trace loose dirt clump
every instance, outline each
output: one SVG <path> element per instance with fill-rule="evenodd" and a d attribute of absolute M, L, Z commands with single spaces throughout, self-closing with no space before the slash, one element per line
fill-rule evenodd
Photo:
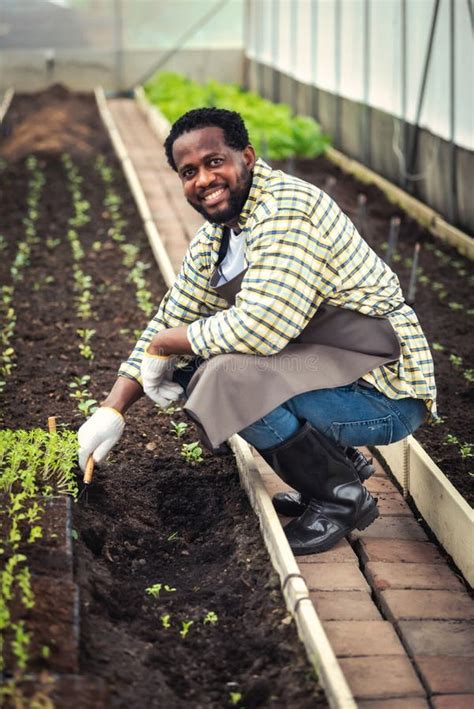
<path fill-rule="evenodd" d="M 0 155 L 10 161 L 18 160 L 31 153 L 59 154 L 65 151 L 75 156 L 82 155 L 92 155 L 105 149 L 108 141 L 102 130 L 94 99 L 90 94 L 79 94 L 71 92 L 66 88 L 58 84 L 34 94 L 17 94 L 4 122 L 3 131 L 7 137 L 0 146 Z"/>

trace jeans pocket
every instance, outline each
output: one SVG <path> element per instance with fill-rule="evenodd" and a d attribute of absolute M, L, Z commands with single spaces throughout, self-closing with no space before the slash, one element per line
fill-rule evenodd
<path fill-rule="evenodd" d="M 392 442 L 393 428 L 392 414 L 384 417 L 362 421 L 333 422 L 328 433 L 332 439 L 341 445 L 346 446 L 377 445 L 387 445 Z"/>

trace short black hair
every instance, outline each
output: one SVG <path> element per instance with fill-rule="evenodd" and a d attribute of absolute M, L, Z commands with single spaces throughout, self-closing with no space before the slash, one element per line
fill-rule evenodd
<path fill-rule="evenodd" d="M 172 151 L 175 140 L 185 133 L 206 127 L 220 127 L 223 131 L 225 144 L 229 147 L 236 150 L 244 150 L 249 144 L 249 137 L 247 129 L 240 114 L 236 112 L 214 107 L 194 109 L 186 113 L 175 121 L 168 136 L 165 141 L 164 145 L 167 159 L 170 166 L 177 172 L 177 167 L 173 157 Z"/>

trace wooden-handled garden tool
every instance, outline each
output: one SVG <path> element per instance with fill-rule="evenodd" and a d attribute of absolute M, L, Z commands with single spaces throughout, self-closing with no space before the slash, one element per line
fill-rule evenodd
<path fill-rule="evenodd" d="M 92 484 L 94 468 L 94 460 L 92 455 L 90 455 L 87 461 L 84 473 L 83 480 L 83 486 L 78 498 L 78 502 L 85 493 L 85 497 L 86 503 L 88 500 L 88 490 L 91 484 Z"/>

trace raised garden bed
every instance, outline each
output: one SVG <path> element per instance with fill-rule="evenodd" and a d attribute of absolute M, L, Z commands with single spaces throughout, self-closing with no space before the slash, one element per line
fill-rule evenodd
<path fill-rule="evenodd" d="M 196 440 L 192 427 L 177 429 L 174 424 L 186 423 L 182 413 L 161 414 L 144 399 L 133 408 L 123 440 L 107 463 L 97 471 L 87 499 L 74 506 L 72 535 L 80 600 L 81 637 L 79 672 L 105 681 L 108 691 L 107 707 L 181 706 L 310 707 L 327 705 L 288 616 L 253 513 L 239 484 L 234 462 L 203 454 L 203 462 L 193 462 L 181 456 L 182 446 Z M 1 323 L 8 322 L 8 362 L 4 360 L 1 424 L 14 428 L 45 427 L 47 415 L 56 414 L 59 424 L 75 430 L 111 386 L 119 361 L 127 356 L 140 330 L 164 293 L 164 286 L 156 272 L 142 226 L 97 115 L 93 97 L 73 95 L 55 87 L 36 96 L 16 96 L 7 116 L 9 132 L 0 145 L 0 232 L 2 236 L 1 282 L 7 285 Z M 55 667 L 46 652 L 39 668 L 54 673 L 75 669 Z M 69 706 L 63 682 L 52 696 L 58 706 Z"/>

